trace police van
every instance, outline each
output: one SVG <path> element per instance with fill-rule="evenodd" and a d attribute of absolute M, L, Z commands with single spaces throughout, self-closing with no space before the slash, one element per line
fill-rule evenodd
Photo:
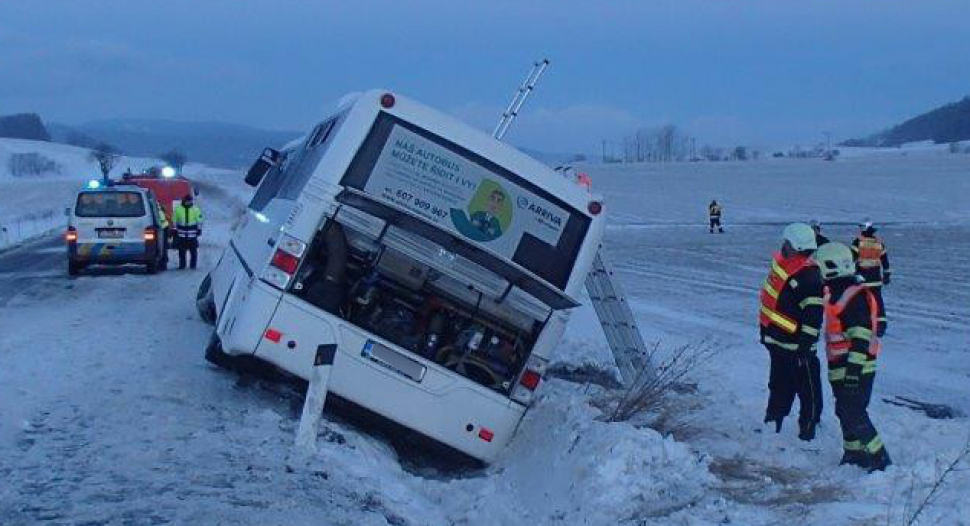
<path fill-rule="evenodd" d="M 358 97 L 282 151 L 267 149 L 247 175 L 247 183 L 258 187 L 228 246 L 198 292 L 200 314 L 216 323 L 206 358 L 224 366 L 232 356 L 251 356 L 307 380 L 320 350 L 331 350 L 329 392 L 480 460 L 490 463 L 509 441 L 533 398 L 583 287 L 604 230 L 603 206 L 584 189 L 506 144 L 419 103 L 388 92 L 372 90 Z"/>
<path fill-rule="evenodd" d="M 92 265 L 121 265 L 132 264 L 143 265 L 150 275 L 166 268 L 167 258 L 163 229 L 159 221 L 159 205 L 150 191 L 133 185 L 106 185 L 94 179 L 83 189 L 77 193 L 73 207 L 67 208 L 68 224 L 65 236 L 68 260 L 68 273 L 73 276 Z"/>

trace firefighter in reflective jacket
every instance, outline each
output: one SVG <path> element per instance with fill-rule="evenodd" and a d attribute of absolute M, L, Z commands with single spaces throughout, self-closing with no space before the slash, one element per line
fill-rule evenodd
<path fill-rule="evenodd" d="M 836 414 L 839 418 L 844 440 L 844 454 L 841 463 L 856 465 L 871 471 L 884 470 L 891 462 L 885 447 L 867 412 L 874 381 L 877 357 L 881 348 L 878 335 L 878 305 L 872 288 L 859 283 L 851 249 L 840 243 L 830 243 L 820 247 L 815 256 L 826 284 L 825 297 L 826 326 L 825 337 L 830 381 L 836 401 Z"/>
<path fill-rule="evenodd" d="M 818 268 L 810 256 L 816 250 L 815 233 L 807 224 L 795 223 L 785 228 L 783 235 L 784 240 L 781 252 L 774 255 L 770 272 L 762 288 L 759 320 L 761 339 L 770 354 L 769 398 L 764 423 L 775 422 L 776 432 L 780 432 L 783 419 L 789 415 L 796 395 L 799 399 L 799 439 L 813 440 L 822 409 L 820 366 L 816 351 L 822 320 L 822 280 Z"/>
<path fill-rule="evenodd" d="M 175 225 L 175 242 L 179 257 L 179 269 L 185 269 L 186 263 L 186 252 L 190 252 L 190 268 L 195 270 L 197 263 L 198 239 L 201 234 L 202 213 L 199 207 L 195 205 L 191 194 L 186 194 L 181 202 L 173 207 L 173 221 Z"/>
<path fill-rule="evenodd" d="M 891 283 L 891 274 L 888 255 L 885 245 L 875 234 L 876 230 L 872 222 L 867 220 L 860 225 L 860 235 L 853 241 L 851 249 L 853 254 L 857 271 L 863 280 L 863 284 L 871 289 L 879 307 L 879 326 L 878 333 L 880 337 L 884 335 L 887 323 L 887 319 L 882 291 L 883 286 Z"/>
<path fill-rule="evenodd" d="M 716 227 L 719 233 L 725 233 L 721 224 L 722 207 L 713 199 L 708 208 L 709 210 L 709 222 L 710 220 L 709 229 L 710 233 L 714 233 Z"/>

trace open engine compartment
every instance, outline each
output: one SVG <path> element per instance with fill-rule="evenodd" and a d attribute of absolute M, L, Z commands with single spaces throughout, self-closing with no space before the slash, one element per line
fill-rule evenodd
<path fill-rule="evenodd" d="M 355 228 L 331 219 L 321 229 L 311 245 L 290 291 L 296 296 L 400 347 L 500 393 L 510 394 L 551 311 L 520 293 L 485 269 L 464 261 L 419 237 L 409 238 L 406 232 Z"/>

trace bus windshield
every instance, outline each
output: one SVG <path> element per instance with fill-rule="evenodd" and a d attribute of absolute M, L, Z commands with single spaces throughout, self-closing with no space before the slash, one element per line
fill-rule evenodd
<path fill-rule="evenodd" d="M 449 233 L 485 249 L 496 256 L 517 264 L 560 290 L 565 288 L 588 229 L 590 219 L 540 187 L 485 158 L 401 119 L 382 112 L 341 182 L 344 186 L 361 191 L 380 203 L 405 210 Z"/>

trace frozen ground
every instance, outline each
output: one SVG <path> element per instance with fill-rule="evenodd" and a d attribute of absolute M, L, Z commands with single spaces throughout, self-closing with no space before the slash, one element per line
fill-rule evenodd
<path fill-rule="evenodd" d="M 968 418 L 938 420 L 882 401 L 900 395 L 948 405 L 970 415 L 970 290 L 970 210 L 970 156 L 909 156 L 902 158 L 856 158 L 832 163 L 800 161 L 591 168 L 595 190 L 605 193 L 613 221 L 607 237 L 610 252 L 648 340 L 661 341 L 664 348 L 711 339 L 720 351 L 697 375 L 698 392 L 676 397 L 668 411 L 670 436 L 628 425 L 602 423 L 590 401 L 603 395 L 599 387 L 551 379 L 507 452 L 494 466 L 481 470 L 449 469 L 410 450 L 393 448 L 384 433 L 365 433 L 341 417 L 329 414 L 317 459 L 290 472 L 285 467 L 302 398 L 288 386 L 217 371 L 203 362 L 202 351 L 210 330 L 195 315 L 192 297 L 204 271 L 147 275 L 113 272 L 67 280 L 58 242 L 41 240 L 0 257 L 0 433 L 0 524 L 154 524 L 163 523 L 471 525 L 516 524 L 904 524 L 905 507 L 923 497 L 942 463 L 956 455 L 970 433 Z M 814 217 L 828 223 L 856 222 L 862 214 L 881 222 L 894 259 L 895 283 L 886 293 L 891 320 L 871 411 L 897 464 L 885 473 L 868 476 L 855 468 L 837 468 L 841 445 L 828 391 L 821 438 L 808 446 L 796 440 L 790 422 L 779 436 L 762 428 L 767 359 L 755 336 L 757 292 L 783 222 Z M 237 184 L 208 183 L 210 223 L 201 267 L 213 264 L 245 191 Z M 607 364 L 610 358 L 590 309 L 581 308 L 568 332 L 559 358 L 566 364 Z M 969 476 L 958 472 L 921 524 L 970 524 Z M 725 204 L 727 235 L 709 235 L 701 225 L 711 197 Z M 847 240 L 852 227 L 835 224 L 829 234 Z"/>

